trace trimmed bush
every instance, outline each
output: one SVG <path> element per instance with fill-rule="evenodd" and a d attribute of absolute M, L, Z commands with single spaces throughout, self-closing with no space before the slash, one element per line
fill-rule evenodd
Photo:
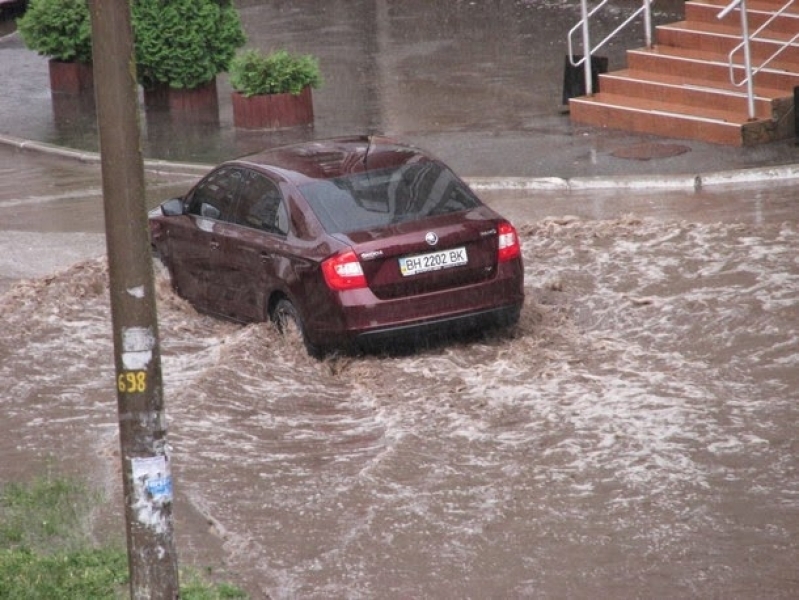
<path fill-rule="evenodd" d="M 92 57 L 91 26 L 90 14 L 86 0 L 31 0 L 25 13 L 17 22 L 17 28 L 26 46 L 39 54 L 59 61 L 72 62 L 91 63 Z"/>
<path fill-rule="evenodd" d="M 134 0 L 132 8 L 138 81 L 146 88 L 151 89 L 163 83 L 174 89 L 194 89 L 213 80 L 220 73 L 226 71 L 236 51 L 246 40 L 238 12 L 229 0 Z"/>
<path fill-rule="evenodd" d="M 322 84 L 318 60 L 310 55 L 293 55 L 285 50 L 276 51 L 267 55 L 256 49 L 250 49 L 236 55 L 229 65 L 230 82 L 233 89 L 246 97 L 261 95 L 285 93 L 299 95 L 306 86 L 315 88 Z"/>

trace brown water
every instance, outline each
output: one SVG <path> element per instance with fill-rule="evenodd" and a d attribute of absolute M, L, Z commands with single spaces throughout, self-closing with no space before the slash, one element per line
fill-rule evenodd
<path fill-rule="evenodd" d="M 160 272 L 158 286 L 166 402 L 176 481 L 176 532 L 181 563 L 209 566 L 261 598 L 799 598 L 799 450 L 795 430 L 799 402 L 799 230 L 794 187 L 761 184 L 747 189 L 667 193 L 636 191 L 486 193 L 484 197 L 521 227 L 529 297 L 517 332 L 400 356 L 314 361 L 263 325 L 243 328 L 199 315 L 173 295 Z M 573 25 L 577 4 L 561 2 L 309 2 L 240 2 L 253 45 L 298 47 L 321 55 L 328 82 L 318 96 L 315 130 L 248 134 L 232 131 L 224 104 L 221 130 L 182 132 L 147 122 L 147 156 L 216 160 L 284 140 L 376 129 L 430 139 L 470 175 L 570 175 L 570 164 L 609 160 L 610 148 L 592 149 L 575 135 L 574 154 L 533 155 L 515 136 L 546 140 L 560 100 L 564 28 Z M 94 512 L 97 535 L 123 536 L 115 393 L 107 297 L 99 171 L 3 151 L 0 167 L 0 480 L 27 478 L 49 467 L 84 477 L 109 496 Z M 53 117 L 43 61 L 4 38 L 0 50 L 19 75 L 7 83 L 27 97 L 1 114 L 13 134 L 91 148 L 93 115 L 63 124 Z M 193 178 L 149 177 L 149 205 L 185 189 Z M 497 140 L 498 153 L 470 143 L 475 134 Z M 723 149 L 713 149 L 724 169 L 739 165 Z M 691 169 L 699 151 L 681 156 Z M 678 167 L 662 159 L 661 172 Z"/>
<path fill-rule="evenodd" d="M 177 537 L 182 561 L 213 565 L 260 598 L 367 598 L 678 597 L 793 598 L 799 593 L 799 449 L 795 433 L 799 376 L 799 230 L 796 219 L 752 223 L 654 219 L 630 215 L 611 218 L 556 217 L 522 221 L 528 300 L 516 332 L 427 350 L 408 356 L 312 360 L 265 325 L 241 327 L 199 315 L 173 295 L 161 272 L 158 287 L 166 399 L 177 491 Z M 26 475 L 49 456 L 65 468 L 91 477 L 115 499 L 118 489 L 116 424 L 105 265 L 96 258 L 54 275 L 16 284 L 1 297 L 0 386 L 3 420 L 0 448 L 3 479 Z M 98 509 L 98 521 L 121 531 L 117 507 Z"/>

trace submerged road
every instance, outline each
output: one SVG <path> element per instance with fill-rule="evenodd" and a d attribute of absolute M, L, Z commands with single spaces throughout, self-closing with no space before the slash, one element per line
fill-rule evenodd
<path fill-rule="evenodd" d="M 241 327 L 199 315 L 175 296 L 160 269 L 157 278 L 166 401 L 176 478 L 176 525 L 179 556 L 185 564 L 208 565 L 260 598 L 557 597 L 681 597 L 794 598 L 799 594 L 799 449 L 794 426 L 799 416 L 799 226 L 792 187 L 775 187 L 693 192 L 490 192 L 482 195 L 519 226 L 523 240 L 528 300 L 517 332 L 420 351 L 413 356 L 312 360 L 264 326 Z M 112 499 L 94 512 L 97 530 L 122 536 L 116 415 L 98 166 L 0 149 L 0 320 L 4 334 L 0 343 L 0 477 L 6 481 L 26 476 L 49 463 L 88 480 Z M 194 175 L 149 175 L 148 206 L 186 189 Z"/>

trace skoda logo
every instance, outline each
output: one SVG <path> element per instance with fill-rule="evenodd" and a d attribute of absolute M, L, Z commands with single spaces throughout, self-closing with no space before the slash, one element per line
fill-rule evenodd
<path fill-rule="evenodd" d="M 431 231 L 427 233 L 425 237 L 425 241 L 431 246 L 435 246 L 438 242 L 438 237 L 436 233 Z"/>

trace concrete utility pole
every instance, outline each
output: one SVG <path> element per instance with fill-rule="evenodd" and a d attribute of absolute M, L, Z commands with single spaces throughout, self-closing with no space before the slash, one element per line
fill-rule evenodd
<path fill-rule="evenodd" d="M 132 599 L 174 599 L 179 597 L 177 561 L 173 538 L 173 489 L 166 435 L 166 421 L 163 404 L 161 366 L 152 265 L 148 241 L 143 160 L 141 156 L 130 5 L 129 0 L 89 0 L 92 26 L 94 75 L 100 146 L 114 344 L 126 526 Z"/>

